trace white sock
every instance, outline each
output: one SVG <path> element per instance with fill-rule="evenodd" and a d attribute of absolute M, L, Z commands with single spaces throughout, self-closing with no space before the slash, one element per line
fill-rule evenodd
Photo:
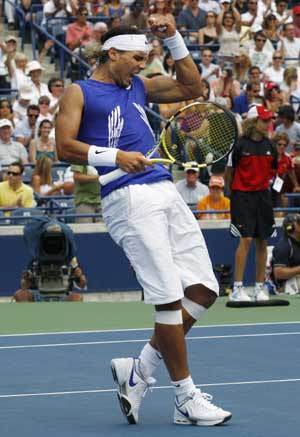
<path fill-rule="evenodd" d="M 255 284 L 255 288 L 258 289 L 259 288 L 263 288 L 263 282 L 256 282 Z"/>
<path fill-rule="evenodd" d="M 174 387 L 175 391 L 175 395 L 177 398 L 178 403 L 180 403 L 188 396 L 196 390 L 196 388 L 193 381 L 191 376 L 188 376 L 188 377 L 182 380 L 176 381 L 171 381 L 171 382 Z"/>
<path fill-rule="evenodd" d="M 162 357 L 159 351 L 154 348 L 149 344 L 151 343 L 147 343 L 142 350 L 138 358 L 140 359 L 139 366 L 140 370 L 145 379 L 151 376 L 162 361 Z"/>
<path fill-rule="evenodd" d="M 243 282 L 239 281 L 238 281 L 234 282 L 233 289 L 234 287 L 234 289 L 238 287 L 242 287 L 243 286 Z"/>

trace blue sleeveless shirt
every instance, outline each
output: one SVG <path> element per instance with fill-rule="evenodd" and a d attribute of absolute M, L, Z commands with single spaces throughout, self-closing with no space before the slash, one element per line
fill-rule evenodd
<path fill-rule="evenodd" d="M 91 145 L 113 147 L 126 151 L 138 151 L 146 155 L 149 150 L 153 148 L 155 141 L 154 135 L 147 118 L 144 108 L 146 101 L 146 93 L 144 85 L 140 77 L 134 76 L 130 87 L 126 88 L 122 88 L 115 84 L 101 82 L 91 79 L 76 82 L 81 88 L 84 98 L 84 105 L 81 123 L 77 138 L 80 141 L 87 143 Z M 114 190 L 126 186 L 133 184 L 154 183 L 163 180 L 172 180 L 172 176 L 166 168 L 161 165 L 156 165 L 153 167 L 148 167 L 145 171 L 138 173 L 125 175 L 101 188 L 101 197 L 104 197 Z M 98 173 L 102 175 L 115 169 L 117 167 L 97 167 Z"/>

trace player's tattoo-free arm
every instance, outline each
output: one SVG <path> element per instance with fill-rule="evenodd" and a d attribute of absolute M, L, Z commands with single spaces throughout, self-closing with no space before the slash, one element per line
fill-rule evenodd
<path fill-rule="evenodd" d="M 180 60 L 175 61 L 176 76 L 176 80 L 166 76 L 158 76 L 151 79 L 143 79 L 148 96 L 149 101 L 155 103 L 172 103 L 196 98 L 200 96 L 202 88 L 200 74 L 191 56 L 190 55 Z"/>
<path fill-rule="evenodd" d="M 83 97 L 82 92 L 79 86 L 73 83 L 65 92 L 60 101 L 60 107 L 56 123 L 56 142 L 57 152 L 59 160 L 70 162 L 77 164 L 86 164 L 89 146 L 88 144 L 76 140 L 81 121 L 83 106 Z"/>

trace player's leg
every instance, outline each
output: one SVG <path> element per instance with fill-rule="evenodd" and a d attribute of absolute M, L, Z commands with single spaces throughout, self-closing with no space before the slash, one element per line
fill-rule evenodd
<path fill-rule="evenodd" d="M 255 241 L 256 255 L 256 281 L 254 293 L 255 299 L 259 301 L 264 300 L 269 300 L 269 295 L 268 291 L 264 285 L 267 256 L 267 240 L 262 240 L 256 237 Z"/>
<path fill-rule="evenodd" d="M 18 289 L 14 294 L 14 300 L 17 302 L 34 302 L 33 294 L 30 290 L 24 289 Z"/>

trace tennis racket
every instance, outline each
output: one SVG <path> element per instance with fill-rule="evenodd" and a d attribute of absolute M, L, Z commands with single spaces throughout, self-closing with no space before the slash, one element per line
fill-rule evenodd
<path fill-rule="evenodd" d="M 225 158 L 232 150 L 238 138 L 238 132 L 236 120 L 232 113 L 222 106 L 212 102 L 195 102 L 183 107 L 174 114 L 167 122 L 160 135 L 159 141 L 146 155 L 153 163 L 164 164 L 174 164 L 185 168 L 190 167 L 194 169 L 196 165 L 200 169 L 213 164 Z M 98 178 L 102 187 L 128 173 L 120 169 L 116 169 Z"/>

